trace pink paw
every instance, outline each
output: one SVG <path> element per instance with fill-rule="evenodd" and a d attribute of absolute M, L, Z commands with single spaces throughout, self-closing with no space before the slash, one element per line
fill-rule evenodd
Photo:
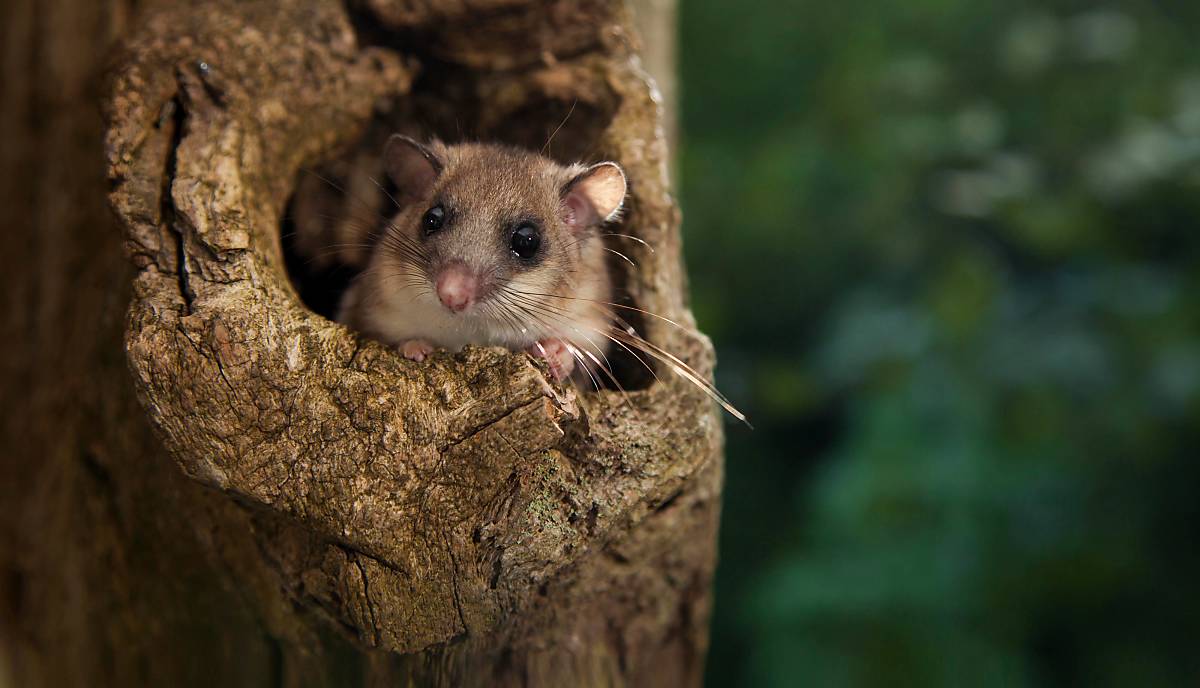
<path fill-rule="evenodd" d="M 555 380 L 562 381 L 572 373 L 575 365 L 575 359 L 568 344 L 560 339 L 547 339 L 535 343 L 526 349 L 532 355 L 546 360 L 549 365 L 550 371 Z"/>
<path fill-rule="evenodd" d="M 429 354 L 433 352 L 435 347 L 426 340 L 418 339 L 406 340 L 399 348 L 400 351 L 405 358 L 419 362 L 424 360 Z"/>

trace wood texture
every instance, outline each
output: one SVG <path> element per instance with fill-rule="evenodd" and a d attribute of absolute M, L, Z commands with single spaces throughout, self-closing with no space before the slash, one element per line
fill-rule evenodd
<path fill-rule="evenodd" d="M 691 323 L 683 302 L 677 211 L 668 192 L 660 113 L 635 59 L 622 8 L 612 3 L 435 3 L 235 2 L 150 4 L 134 17 L 120 4 L 16 4 L 6 9 L 7 48 L 25 67 L 5 65 L 5 121 L 29 143 L 5 150 L 5 175 L 20 180 L 4 210 L 14 246 L 6 262 L 5 436 L 11 453 L 4 461 L 3 646 L 16 685 L 389 685 L 686 685 L 700 682 L 721 473 L 719 419 L 703 392 L 667 371 L 631 392 L 579 392 L 553 385 L 529 356 L 476 348 L 415 365 L 304 308 L 285 274 L 279 232 L 300 169 L 370 144 L 370 132 L 413 124 L 450 138 L 459 133 L 538 147 L 557 129 L 551 154 L 616 158 L 630 173 L 633 197 L 622 229 L 656 248 L 630 252 L 641 268 L 627 275 L 621 291 L 635 304 L 679 323 Z M 712 351 L 703 336 L 649 318 L 646 335 L 708 375 Z M 126 34 L 108 81 L 98 78 L 101 53 L 117 34 Z M 451 40 L 445 26 L 475 25 L 474 41 Z M 104 125 L 89 109 L 107 87 Z M 102 206 L 106 190 L 118 221 Z"/>

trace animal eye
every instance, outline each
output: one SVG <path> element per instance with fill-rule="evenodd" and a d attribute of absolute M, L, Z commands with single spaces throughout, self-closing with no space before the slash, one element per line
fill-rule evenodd
<path fill-rule="evenodd" d="M 517 226 L 510 239 L 510 248 L 517 257 L 528 261 L 536 254 L 541 242 L 540 234 L 535 225 L 526 222 Z"/>
<path fill-rule="evenodd" d="M 443 226 L 446 214 L 443 206 L 439 204 L 428 209 L 423 216 L 421 223 L 422 229 L 425 235 L 428 236 L 436 232 Z"/>

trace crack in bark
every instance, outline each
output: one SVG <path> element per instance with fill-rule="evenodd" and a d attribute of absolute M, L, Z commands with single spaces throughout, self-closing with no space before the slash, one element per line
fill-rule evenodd
<path fill-rule="evenodd" d="M 363 587 L 363 595 L 370 619 L 374 638 L 374 644 L 378 647 L 381 643 L 381 633 L 373 603 L 371 599 L 369 590 L 368 577 L 360 561 L 356 555 L 353 559 L 355 565 L 359 572 Z"/>
<path fill-rule="evenodd" d="M 348 557 L 352 556 L 359 559 L 364 558 L 368 559 L 383 568 L 387 569 L 396 573 L 407 580 L 411 580 L 412 575 L 402 567 L 386 558 L 375 555 L 365 551 L 349 543 L 340 541 L 331 543 L 336 547 L 340 548 L 346 552 Z"/>
<path fill-rule="evenodd" d="M 658 514 L 670 508 L 678 499 L 683 494 L 684 488 L 680 487 L 672 493 L 660 503 L 652 508 L 652 514 Z"/>
<path fill-rule="evenodd" d="M 447 536 L 445 543 L 452 567 L 452 571 L 451 582 L 453 599 L 460 623 L 463 629 L 462 636 L 468 636 L 470 633 L 465 617 L 459 591 L 458 582 L 460 571 L 449 537 Z M 452 638 L 450 642 L 452 642 L 457 638 Z"/>
<path fill-rule="evenodd" d="M 517 412 L 547 397 L 541 394 L 523 400 L 494 417 L 475 425 L 456 438 L 438 447 L 438 453 L 444 455 L 448 452 L 467 442 L 505 420 Z"/>
<path fill-rule="evenodd" d="M 184 137 L 187 114 L 180 90 L 164 106 L 170 109 L 169 118 L 171 128 L 166 159 L 164 166 L 160 202 L 160 219 L 172 233 L 175 240 L 176 275 L 179 291 L 184 303 L 184 315 L 192 314 L 195 295 L 189 284 L 189 265 L 184 233 L 179 224 L 178 212 L 173 199 L 173 187 L 177 172 L 178 150 Z"/>

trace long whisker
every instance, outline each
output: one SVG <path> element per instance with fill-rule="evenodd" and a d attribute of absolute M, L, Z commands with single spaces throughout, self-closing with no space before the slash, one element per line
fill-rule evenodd
<path fill-rule="evenodd" d="M 597 367 L 601 370 L 610 378 L 632 408 L 632 404 L 629 400 L 626 392 L 608 365 L 604 365 L 609 361 L 603 352 L 603 348 L 567 318 L 564 313 L 545 307 L 541 304 L 527 300 L 528 305 L 522 305 L 514 300 L 515 295 L 511 293 L 504 294 L 508 290 L 502 287 L 500 296 L 502 301 L 509 307 L 519 310 L 535 321 L 545 325 L 555 324 L 573 330 L 587 341 L 606 362 L 603 363 L 593 354 L 585 349 L 579 349 L 596 363 Z M 596 390 L 599 391 L 599 385 L 586 361 L 577 353 L 573 353 L 593 380 Z M 555 323 L 545 323 L 546 318 L 552 318 Z M 572 349 L 572 345 L 568 342 L 568 349 Z"/>
<path fill-rule="evenodd" d="M 605 251 L 618 256 L 623 259 L 636 269 L 638 266 L 634 261 L 624 254 L 620 252 L 610 248 L 606 247 L 602 247 L 604 251 Z"/>
<path fill-rule="evenodd" d="M 592 381 L 592 386 L 596 391 L 600 391 L 600 382 L 592 371 L 592 366 L 588 365 L 588 360 L 584 359 L 583 354 L 595 362 L 595 366 L 609 378 L 616 387 L 628 407 L 637 414 L 637 410 L 628 393 L 609 367 L 600 361 L 595 354 L 564 340 L 566 347 L 573 357 L 580 362 L 580 366 Z M 574 330 L 590 343 L 600 354 L 607 361 L 602 348 L 580 330 L 561 318 L 555 318 L 561 323 Z M 538 322 L 538 316 L 521 306 L 515 306 Z M 545 348 L 538 342 L 539 349 L 545 354 Z"/>
<path fill-rule="evenodd" d="M 711 383 L 676 356 L 640 336 L 631 328 L 625 331 L 614 328 L 609 332 L 603 334 L 614 341 L 620 340 L 668 365 L 678 374 L 699 387 L 734 417 L 750 426 L 746 417 Z M 653 316 L 678 327 L 683 328 L 669 319 L 634 307 L 588 299 L 556 295 L 560 298 L 586 302 L 615 307 L 623 307 Z M 514 289 L 518 294 L 536 294 Z M 550 297 L 555 295 L 541 295 Z"/>
<path fill-rule="evenodd" d="M 302 172 L 309 174 L 326 184 L 360 206 L 364 210 L 377 217 L 389 228 L 395 230 L 392 234 L 400 234 L 400 230 L 394 223 L 392 219 L 380 212 L 378 207 L 365 201 L 356 194 L 352 193 L 344 187 L 313 169 L 309 168 L 301 168 Z M 371 176 L 366 177 L 374 184 L 395 204 L 398 209 L 402 207 L 394 197 L 376 180 Z M 325 218 L 335 220 L 342 218 Z"/>
<path fill-rule="evenodd" d="M 596 362 L 597 367 L 603 369 L 603 367 L 595 357 L 591 353 L 578 349 L 570 344 L 566 344 L 567 348 L 577 360 L 579 360 L 581 366 L 588 375 L 592 382 L 595 391 L 600 392 L 600 385 L 599 381 L 592 372 L 586 361 L 582 358 L 581 353 L 586 353 L 588 357 Z M 625 399 L 627 403 L 630 402 L 626 394 Z"/>
<path fill-rule="evenodd" d="M 583 323 L 576 323 L 565 310 L 523 298 L 528 303 L 528 307 L 513 303 L 511 299 L 509 303 L 537 320 L 538 316 L 530 310 L 540 311 L 544 316 L 553 318 L 559 325 L 575 332 L 594 348 L 599 357 L 584 348 L 580 350 L 596 363 L 596 365 L 614 385 L 622 395 L 626 403 L 631 409 L 635 408 L 626 390 L 611 368 L 611 363 L 600 345 L 579 327 Z M 630 353 L 658 380 L 658 376 L 652 368 L 626 345 L 600 329 L 585 326 L 588 331 L 599 335 L 617 344 Z M 522 298 L 510 293 L 509 297 Z M 588 367 L 584 361 L 584 368 Z M 599 358 L 605 359 L 602 363 Z"/>
<path fill-rule="evenodd" d="M 559 315 L 561 321 L 571 322 L 571 314 L 563 308 L 518 295 L 510 293 L 512 298 L 520 301 L 530 307 Z M 626 351 L 653 376 L 656 381 L 661 381 L 656 372 L 647 362 L 632 349 L 623 342 L 612 337 L 605 331 L 589 327 L 589 330 L 606 338 Z M 610 310 L 606 308 L 600 308 L 600 313 L 603 318 L 617 322 L 625 327 L 630 335 L 637 336 L 636 331 Z M 603 350 L 589 339 L 589 341 L 599 350 Z M 578 333 L 579 329 L 571 325 Z"/>
<path fill-rule="evenodd" d="M 578 99 L 575 99 L 572 104 L 566 115 L 563 119 L 550 135 L 547 140 L 541 151 L 541 155 L 545 155 L 551 143 L 557 134 L 563 127 L 573 113 L 578 103 Z"/>
<path fill-rule="evenodd" d="M 519 293 L 530 296 L 537 296 L 545 298 L 554 298 L 567 300 L 589 302 L 615 308 L 620 308 L 640 313 L 654 318 L 669 324 L 687 333 L 693 333 L 692 329 L 683 326 L 668 318 L 646 310 L 627 305 L 604 301 L 579 297 L 572 297 L 559 294 L 549 294 L 536 292 L 518 291 Z"/>
<path fill-rule="evenodd" d="M 656 252 L 652 245 L 638 237 L 632 235 L 620 233 L 603 233 L 599 236 L 608 236 L 625 238 L 636 242 L 642 245 L 652 253 Z"/>
<path fill-rule="evenodd" d="M 752 427 L 745 415 L 738 410 L 716 387 L 698 374 L 689 366 L 676 356 L 641 337 L 630 337 L 629 341 L 633 345 L 639 347 L 647 347 L 646 352 L 671 366 L 676 373 L 695 384 L 703 390 L 730 414 L 750 427 Z M 617 336 L 629 337 L 625 332 Z"/>
<path fill-rule="evenodd" d="M 368 176 L 368 178 L 394 205 L 397 211 L 401 210 L 403 207 L 390 192 L 387 191 L 385 187 L 372 176 Z"/>

